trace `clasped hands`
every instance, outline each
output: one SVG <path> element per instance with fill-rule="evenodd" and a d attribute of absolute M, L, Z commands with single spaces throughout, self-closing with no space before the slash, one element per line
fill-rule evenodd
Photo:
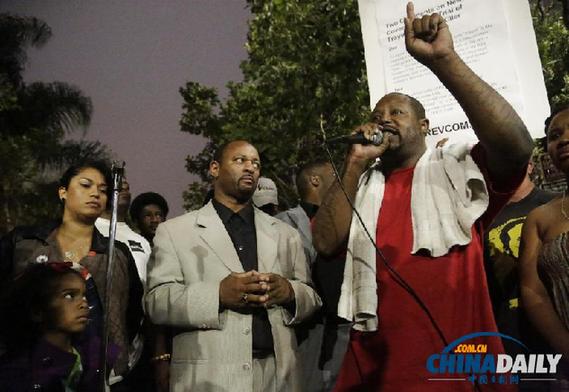
<path fill-rule="evenodd" d="M 269 307 L 289 303 L 295 299 L 293 288 L 288 280 L 278 274 L 270 273 L 261 273 L 254 270 L 248 272 L 238 273 L 232 272 L 220 282 L 219 291 L 220 304 L 225 308 L 234 309 L 238 309 L 250 307 Z"/>

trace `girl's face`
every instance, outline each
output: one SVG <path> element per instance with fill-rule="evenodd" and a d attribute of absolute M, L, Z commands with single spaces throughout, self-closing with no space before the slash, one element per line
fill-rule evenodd
<path fill-rule="evenodd" d="M 88 322 L 89 310 L 85 295 L 86 291 L 85 283 L 83 278 L 77 274 L 73 273 L 69 273 L 62 276 L 55 289 L 54 294 L 49 304 L 49 310 L 52 316 L 51 321 L 52 325 L 46 327 L 51 332 L 57 332 L 67 334 L 74 334 L 82 332 L 85 328 Z"/>
<path fill-rule="evenodd" d="M 70 214 L 75 216 L 88 218 L 90 220 L 94 220 L 102 214 L 106 207 L 107 199 L 107 186 L 104 176 L 96 168 L 83 168 L 76 176 L 72 177 L 68 186 L 59 188 L 59 196 L 64 202 L 65 211 Z"/>

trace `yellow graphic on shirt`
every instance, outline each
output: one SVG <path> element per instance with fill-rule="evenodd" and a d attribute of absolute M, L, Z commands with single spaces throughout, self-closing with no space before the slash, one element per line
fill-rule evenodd
<path fill-rule="evenodd" d="M 493 257 L 501 253 L 510 255 L 518 259 L 519 254 L 520 240 L 523 224 L 527 216 L 512 218 L 501 225 L 491 229 L 488 233 L 489 246 L 490 256 Z"/>

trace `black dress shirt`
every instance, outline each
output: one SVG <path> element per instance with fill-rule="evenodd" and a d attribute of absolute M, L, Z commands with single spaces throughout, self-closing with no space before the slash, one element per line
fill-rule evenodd
<path fill-rule="evenodd" d="M 244 271 L 258 270 L 257 245 L 253 207 L 250 203 L 245 207 L 236 213 L 213 198 L 212 202 L 230 237 L 243 267 Z M 242 312 L 253 315 L 252 330 L 253 352 L 263 355 L 268 352 L 273 352 L 274 348 L 271 327 L 266 309 L 262 308 L 248 308 Z"/>

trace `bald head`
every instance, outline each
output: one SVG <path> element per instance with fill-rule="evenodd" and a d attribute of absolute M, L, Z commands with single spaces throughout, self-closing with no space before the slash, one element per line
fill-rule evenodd
<path fill-rule="evenodd" d="M 224 143 L 219 146 L 215 151 L 213 157 L 213 161 L 221 162 L 223 160 L 223 156 L 225 152 L 232 144 L 237 143 L 243 143 L 250 144 L 247 140 L 241 139 L 235 139 L 237 140 L 232 140 Z"/>
<path fill-rule="evenodd" d="M 238 209 L 248 202 L 256 188 L 261 166 L 259 155 L 255 147 L 245 140 L 235 140 L 223 145 L 219 148 L 214 156 L 214 160 L 210 164 L 209 170 L 210 174 L 214 180 L 214 199 L 230 208 L 234 208 Z"/>
<path fill-rule="evenodd" d="M 303 165 L 296 178 L 296 183 L 299 195 L 302 201 L 308 202 L 319 206 L 325 193 L 333 183 L 335 178 L 334 172 L 330 163 L 326 161 L 318 161 Z"/>
<path fill-rule="evenodd" d="M 423 105 L 415 98 L 409 95 L 401 93 L 396 92 L 392 92 L 385 95 L 385 97 L 393 95 L 395 96 L 399 96 L 403 97 L 407 99 L 411 107 L 411 108 L 418 119 L 422 119 L 426 118 L 426 113 Z"/>

